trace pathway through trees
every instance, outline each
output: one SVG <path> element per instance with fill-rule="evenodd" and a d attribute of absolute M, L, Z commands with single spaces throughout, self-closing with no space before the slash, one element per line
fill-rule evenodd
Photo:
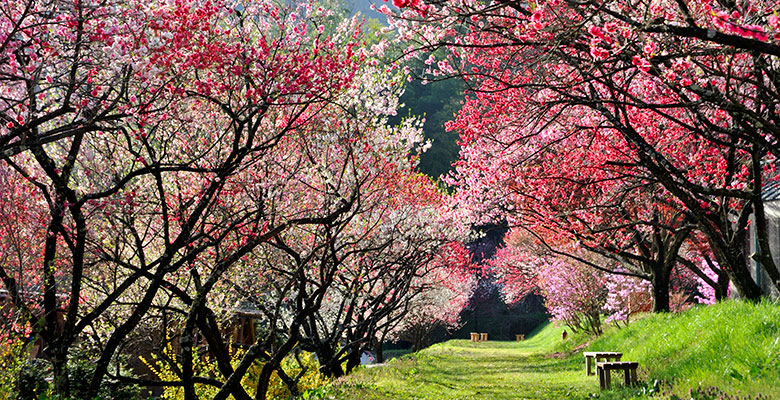
<path fill-rule="evenodd" d="M 549 353 L 555 337 L 543 337 L 536 336 L 525 342 L 498 342 L 472 343 L 466 340 L 455 340 L 433 346 L 409 358 L 396 360 L 383 367 L 363 370 L 347 378 L 345 383 L 338 387 L 345 398 L 382 399 L 583 399 L 599 391 L 597 381 L 593 376 L 585 377 L 582 360 L 577 357 L 564 357 L 558 353 Z"/>

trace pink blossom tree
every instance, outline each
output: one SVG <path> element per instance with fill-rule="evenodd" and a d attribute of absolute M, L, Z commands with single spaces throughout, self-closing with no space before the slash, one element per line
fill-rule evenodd
<path fill-rule="evenodd" d="M 425 59 L 420 50 L 446 48 L 446 58 L 427 57 L 429 76 L 464 76 L 476 90 L 479 109 L 462 123 L 490 125 L 504 136 L 485 149 L 479 145 L 464 151 L 462 168 L 473 171 L 462 179 L 478 199 L 507 197 L 501 189 L 505 179 L 527 171 L 514 167 L 530 153 L 517 150 L 512 158 L 501 157 L 502 152 L 542 138 L 542 147 L 554 142 L 544 132 L 565 127 L 569 134 L 578 133 L 573 145 L 590 146 L 601 137 L 614 138 L 605 142 L 622 152 L 603 158 L 600 171 L 614 171 L 635 184 L 651 185 L 652 202 L 678 210 L 706 237 L 715 258 L 744 297 L 755 299 L 761 295 L 746 268 L 742 251 L 749 214 L 756 212 L 763 257 L 769 253 L 760 191 L 779 150 L 774 144 L 776 122 L 773 60 L 778 56 L 777 19 L 771 2 L 752 3 L 749 7 L 704 0 L 694 4 L 636 5 L 618 2 L 607 7 L 595 4 L 572 4 L 554 1 L 528 4 L 503 3 L 489 6 L 479 3 L 402 2 L 399 13 L 384 9 L 405 40 L 415 41 L 407 54 Z M 465 145 L 479 140 L 485 130 L 472 129 L 461 135 Z M 601 178 L 592 171 L 574 168 L 586 177 Z M 780 278 L 776 268 L 770 264 L 772 280 Z M 515 205 L 512 200 L 503 206 L 511 213 Z M 469 202 L 478 210 L 483 210 L 478 201 Z M 646 218 L 640 221 L 647 226 L 654 221 Z M 503 102 L 498 94 L 509 96 Z"/>
<path fill-rule="evenodd" d="M 193 396 L 195 383 L 221 387 L 220 397 L 249 398 L 241 384 L 242 370 L 233 367 L 213 309 L 218 290 L 228 273 L 257 248 L 295 225 L 329 225 L 343 216 L 357 201 L 355 186 L 335 187 L 323 178 L 316 187 L 304 178 L 290 183 L 291 176 L 312 171 L 295 166 L 311 154 L 298 154 L 298 143 L 318 144 L 309 151 L 326 151 L 329 141 L 328 130 L 314 125 L 325 109 L 357 88 L 356 73 L 366 62 L 365 52 L 357 51 L 360 34 L 358 24 L 350 20 L 326 36 L 319 22 L 328 18 L 328 11 L 308 4 L 285 9 L 264 1 L 251 2 L 238 11 L 231 2 L 193 2 L 129 3 L 5 3 L 2 18 L 2 95 L 0 138 L 3 163 L 35 188 L 41 225 L 28 228 L 46 233 L 38 251 L 42 258 L 24 267 L 26 276 L 41 276 L 39 307 L 45 320 L 32 326 L 47 343 L 45 351 L 54 364 L 54 392 L 67 397 L 70 390 L 66 371 L 69 350 L 88 337 L 98 349 L 88 397 L 95 397 L 112 361 L 147 324 L 160 320 L 174 303 L 180 308 L 181 380 L 164 384 L 182 386 L 187 396 Z M 222 378 L 195 377 L 192 362 L 194 327 L 206 337 Z M 14 292 L 14 271 L 6 269 L 3 285 Z M 259 357 L 255 352 L 240 367 L 245 368 Z M 325 127 L 341 123 L 324 117 Z M 65 316 L 61 324 L 56 317 L 61 307 Z M 372 126 L 352 126 L 354 133 Z M 385 155 L 378 140 L 378 159 Z"/>
<path fill-rule="evenodd" d="M 601 323 L 601 311 L 607 299 L 607 290 L 605 286 L 605 274 L 582 264 L 571 263 L 559 258 L 552 258 L 546 263 L 540 272 L 539 279 L 539 285 L 545 300 L 545 305 L 555 320 L 562 321 L 574 331 L 585 330 L 597 335 L 602 332 Z"/>
<path fill-rule="evenodd" d="M 430 345 L 430 335 L 437 329 L 456 329 L 461 326 L 460 313 L 468 306 L 470 298 L 476 286 L 475 267 L 471 265 L 471 258 L 467 249 L 458 243 L 451 243 L 445 246 L 432 262 L 433 266 L 429 273 L 416 279 L 415 286 L 421 289 L 416 295 L 410 297 L 400 315 L 400 320 L 396 323 L 388 326 L 388 330 L 383 332 L 378 341 L 389 340 L 393 341 L 404 340 L 411 342 L 413 352 Z"/>

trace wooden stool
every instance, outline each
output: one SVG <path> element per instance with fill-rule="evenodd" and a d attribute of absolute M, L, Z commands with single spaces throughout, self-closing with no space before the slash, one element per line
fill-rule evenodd
<path fill-rule="evenodd" d="M 599 377 L 600 389 L 609 389 L 611 382 L 611 370 L 624 370 L 625 382 L 626 386 L 635 385 L 637 382 L 637 375 L 636 370 L 638 366 L 638 362 L 622 361 L 615 361 L 611 362 L 597 362 L 596 365 L 597 372 Z"/>
<path fill-rule="evenodd" d="M 480 333 L 480 341 L 487 341 L 488 339 L 488 333 Z"/>
<path fill-rule="evenodd" d="M 470 333 L 471 337 L 471 342 L 479 342 L 480 338 L 480 335 L 481 334 L 472 332 Z"/>
<path fill-rule="evenodd" d="M 599 360 L 612 361 L 620 361 L 622 356 L 622 352 L 583 352 L 586 363 L 586 376 L 593 374 L 593 366 L 594 362 L 599 362 Z"/>
<path fill-rule="evenodd" d="M 524 339 L 524 334 L 516 334 L 516 341 L 523 341 Z"/>

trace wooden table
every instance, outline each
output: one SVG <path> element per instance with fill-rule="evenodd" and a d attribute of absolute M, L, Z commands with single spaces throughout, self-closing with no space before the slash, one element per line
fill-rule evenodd
<path fill-rule="evenodd" d="M 583 352 L 586 363 L 586 376 L 594 374 L 593 368 L 594 364 L 599 362 L 599 360 L 612 361 L 620 361 L 622 356 L 622 352 Z"/>

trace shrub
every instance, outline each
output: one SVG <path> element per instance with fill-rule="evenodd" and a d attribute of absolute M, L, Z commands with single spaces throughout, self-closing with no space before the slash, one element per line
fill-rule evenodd
<path fill-rule="evenodd" d="M 322 387 L 330 383 L 330 379 L 319 373 L 319 364 L 313 353 L 299 352 L 297 356 L 293 355 L 286 357 L 282 362 L 282 368 L 289 377 L 298 378 L 298 391 L 304 393 Z M 149 359 L 141 357 L 141 361 L 162 381 L 177 381 L 178 377 L 171 363 L 177 363 L 176 369 L 182 368 L 177 362 L 176 353 L 170 338 L 161 355 L 152 354 Z M 216 363 L 207 354 L 201 355 L 197 354 L 197 349 L 193 349 L 193 371 L 195 375 L 214 377 L 220 376 Z M 276 372 L 271 375 L 267 398 L 271 400 L 286 400 L 290 398 L 291 394 L 289 389 Z M 263 363 L 257 362 L 249 370 L 242 381 L 242 385 L 249 395 L 254 397 L 256 390 L 257 382 Z M 184 398 L 184 390 L 180 387 L 164 387 L 161 399 L 176 400 Z M 213 398 L 219 389 L 209 385 L 195 384 L 195 391 L 199 398 Z M 237 365 L 244 353 L 243 349 L 234 349 L 232 356 L 232 364 Z"/>

